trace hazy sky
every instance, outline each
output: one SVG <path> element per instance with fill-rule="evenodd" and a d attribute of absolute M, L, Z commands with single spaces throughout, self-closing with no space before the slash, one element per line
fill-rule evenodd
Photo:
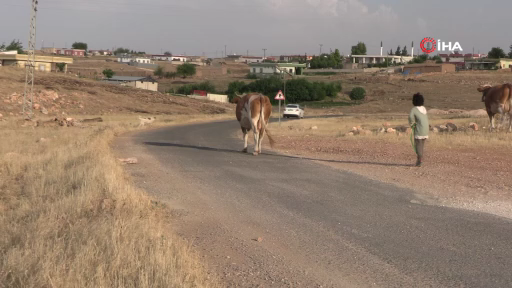
<path fill-rule="evenodd" d="M 408 51 L 413 40 L 417 49 L 422 38 L 427 37 L 460 43 L 465 52 L 471 53 L 474 46 L 475 52 L 487 53 L 491 47 L 498 46 L 508 52 L 512 41 L 511 20 L 512 0 L 496 0 L 484 2 L 472 0 L 432 0 L 428 1 L 404 0 L 213 0 L 39 0 L 37 48 L 41 47 L 43 39 L 45 46 L 63 47 L 77 41 L 87 42 L 90 49 L 109 49 L 120 46 L 152 53 L 170 51 L 174 54 L 200 55 L 204 52 L 211 57 L 220 56 L 226 44 L 228 53 L 246 54 L 247 49 L 251 55 L 263 55 L 262 48 L 267 48 L 267 55 L 294 54 L 318 54 L 322 43 L 324 52 L 337 48 L 345 55 L 350 53 L 350 47 L 360 41 L 367 43 L 368 54 L 380 54 L 380 40 L 384 42 L 385 51 L 395 50 L 398 45 L 407 45 Z M 14 37 L 27 44 L 31 0 L 0 0 L 3 14 L 0 18 L 0 42 L 10 42 Z"/>

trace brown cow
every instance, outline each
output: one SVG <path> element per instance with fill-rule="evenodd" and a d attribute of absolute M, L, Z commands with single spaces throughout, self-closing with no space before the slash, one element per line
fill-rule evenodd
<path fill-rule="evenodd" d="M 485 104 L 486 109 L 490 120 L 490 130 L 495 129 L 494 118 L 496 114 L 501 114 L 502 121 L 501 122 L 501 126 L 503 126 L 507 112 L 509 115 L 509 132 L 512 132 L 512 109 L 510 109 L 512 105 L 512 84 L 497 85 L 499 86 L 484 85 L 478 88 L 478 91 L 483 93 L 482 100 Z"/>
<path fill-rule="evenodd" d="M 248 132 L 252 130 L 254 134 L 255 143 L 255 147 L 253 155 L 257 155 L 262 152 L 261 147 L 265 132 L 267 132 L 272 147 L 274 142 L 270 134 L 269 135 L 266 127 L 268 123 L 271 114 L 272 108 L 270 100 L 268 97 L 258 93 L 251 93 L 243 96 L 237 95 L 236 96 L 233 101 L 237 104 L 236 111 L 236 117 L 240 124 L 244 137 L 244 147 L 243 152 L 246 153 L 248 145 Z"/>

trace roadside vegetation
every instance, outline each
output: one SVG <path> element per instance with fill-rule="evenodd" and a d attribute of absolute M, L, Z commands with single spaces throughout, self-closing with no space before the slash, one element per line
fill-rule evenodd
<path fill-rule="evenodd" d="M 288 103 L 296 103 L 314 101 L 320 101 L 324 100 L 328 97 L 332 99 L 337 97 L 338 93 L 342 92 L 342 87 L 340 82 L 333 82 L 329 83 L 323 82 L 312 82 L 304 78 L 286 80 L 286 95 Z M 273 103 L 275 102 L 274 97 L 278 92 L 280 90 L 284 91 L 284 81 L 278 77 L 267 77 L 247 84 L 242 81 L 231 82 L 226 93 L 231 101 L 235 97 L 236 93 L 245 93 L 256 92 L 261 93 L 269 97 Z"/>
<path fill-rule="evenodd" d="M 135 129 L 137 123 L 129 124 L 133 116 L 128 117 L 110 116 L 103 124 L 90 127 L 60 127 L 44 128 L 20 127 L 14 119 L 0 122 L 3 138 L 10 141 L 0 141 L 0 232 L 0 287 L 216 287 L 215 281 L 206 274 L 187 244 L 173 235 L 166 206 L 154 201 L 142 191 L 133 187 L 108 145 L 120 133 Z M 182 123 L 191 119 L 203 120 L 212 116 L 193 117 L 189 116 L 159 118 L 161 124 Z"/>

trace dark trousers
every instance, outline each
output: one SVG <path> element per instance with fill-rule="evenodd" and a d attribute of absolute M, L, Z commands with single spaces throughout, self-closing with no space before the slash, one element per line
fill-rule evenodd
<path fill-rule="evenodd" d="M 416 151 L 418 158 L 418 160 L 422 159 L 424 151 L 424 147 L 425 145 L 426 139 L 415 139 Z"/>

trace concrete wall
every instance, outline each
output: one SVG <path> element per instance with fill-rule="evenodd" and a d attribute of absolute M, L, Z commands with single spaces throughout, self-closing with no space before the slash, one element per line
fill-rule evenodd
<path fill-rule="evenodd" d="M 403 70 L 405 73 L 408 69 L 409 70 L 409 74 L 424 73 L 445 73 L 456 72 L 456 68 L 454 64 L 446 64 L 426 65 L 416 64 L 414 65 L 404 66 Z"/>
<path fill-rule="evenodd" d="M 156 64 L 147 64 L 134 62 L 130 62 L 129 64 L 128 62 L 128 65 L 136 67 L 138 67 L 150 69 L 155 69 L 159 66 Z"/>
<path fill-rule="evenodd" d="M 227 95 L 213 94 L 208 93 L 207 95 L 207 99 L 211 101 L 219 102 L 223 103 L 227 103 L 229 102 L 228 97 Z"/>
<path fill-rule="evenodd" d="M 40 62 L 35 62 L 35 71 L 52 72 L 52 63 Z M 25 68 L 26 62 L 27 61 L 9 60 L 2 60 L 2 65 L 0 66 L 12 66 L 21 68 Z"/>
<path fill-rule="evenodd" d="M 133 81 L 129 82 L 123 83 L 121 85 L 129 87 L 147 90 L 154 91 L 158 91 L 158 84 L 157 82 L 139 81 Z"/>

